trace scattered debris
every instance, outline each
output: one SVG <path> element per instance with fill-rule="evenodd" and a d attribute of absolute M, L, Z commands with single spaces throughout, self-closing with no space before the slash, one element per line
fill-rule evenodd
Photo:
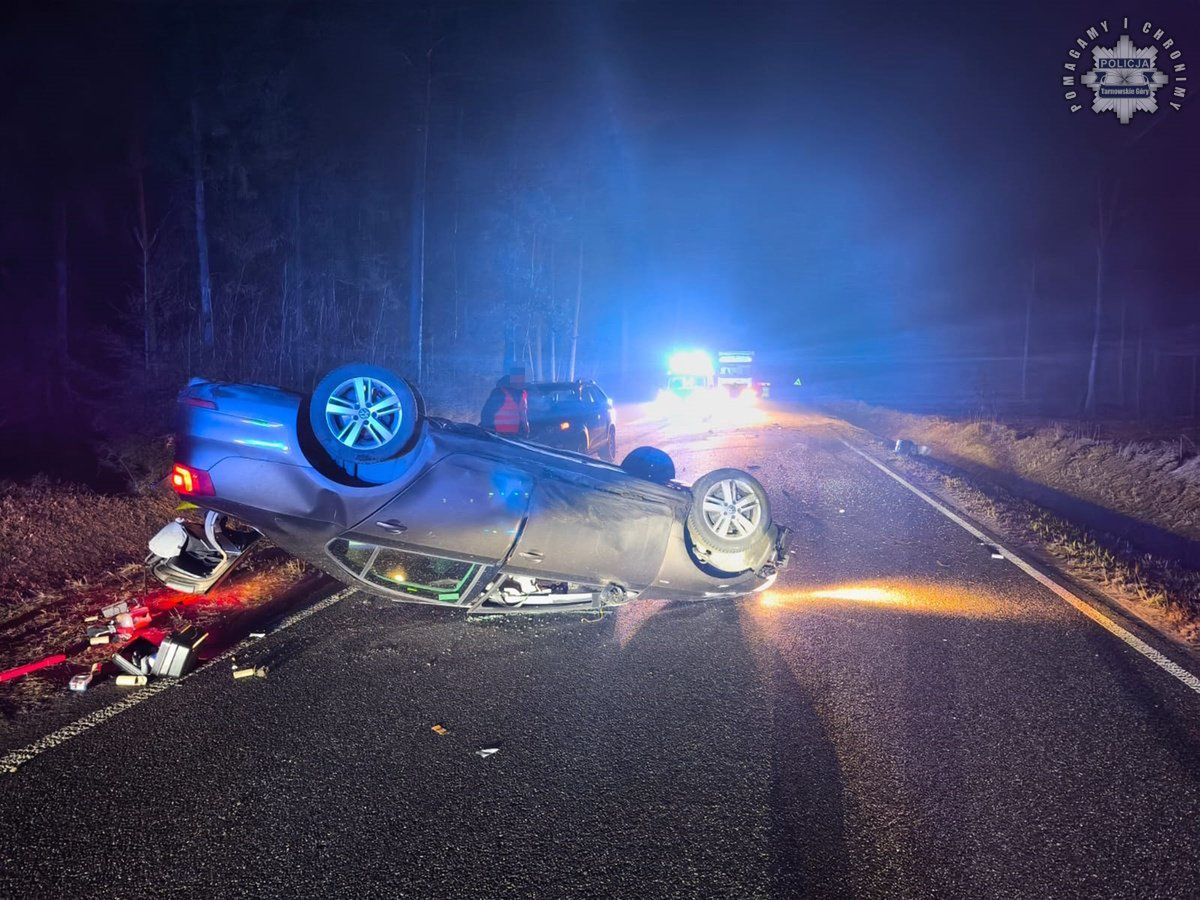
<path fill-rule="evenodd" d="M 115 626 L 111 623 L 107 623 L 103 625 L 89 626 L 87 629 L 87 635 L 89 639 L 100 636 L 113 634 L 116 630 Z"/>
<path fill-rule="evenodd" d="M 266 634 L 267 633 L 259 631 L 257 632 L 250 632 L 249 637 L 252 639 L 260 639 L 265 638 Z"/>
<path fill-rule="evenodd" d="M 83 621 L 86 623 L 91 623 L 99 621 L 101 617 L 99 614 L 92 614 L 94 615 L 85 616 Z"/>
<path fill-rule="evenodd" d="M 906 456 L 916 455 L 918 451 L 917 445 L 912 440 L 906 439 L 899 439 L 895 441 L 893 450 L 896 454 Z"/>
<path fill-rule="evenodd" d="M 487 758 L 499 752 L 499 748 L 483 748 L 474 752 L 476 755 L 482 758 Z"/>
<path fill-rule="evenodd" d="M 439 724 L 434 724 L 431 728 L 431 730 L 440 736 L 443 736 L 449 734 L 449 729 L 445 728 L 442 724 L 438 723 Z"/>
<path fill-rule="evenodd" d="M 106 645 L 110 643 L 113 636 L 107 632 L 89 637 L 89 645 L 93 646 L 102 645 Z"/>
<path fill-rule="evenodd" d="M 142 636 L 131 642 L 122 652 L 115 654 L 112 658 L 113 662 L 127 674 L 135 676 L 149 675 L 158 649 L 151 641 Z"/>
<path fill-rule="evenodd" d="M 179 630 L 172 632 L 160 645 L 154 659 L 152 675 L 180 678 L 193 668 L 197 660 L 197 648 L 209 635 L 191 624 Z"/>
<path fill-rule="evenodd" d="M 120 674 L 116 677 L 115 682 L 118 686 L 127 687 L 140 687 L 148 684 L 149 677 L 145 675 Z"/>
<path fill-rule="evenodd" d="M 66 655 L 60 653 L 45 657 L 41 660 L 19 666 L 0 672 L 0 682 L 7 681 L 47 667 L 66 662 Z"/>
<path fill-rule="evenodd" d="M 86 691 L 94 678 L 98 674 L 103 664 L 98 662 L 93 664 L 87 672 L 73 675 L 70 679 L 68 686 L 71 691 L 80 692 Z"/>
<path fill-rule="evenodd" d="M 255 667 L 245 667 L 243 668 L 234 669 L 232 674 L 234 679 L 240 679 L 249 677 L 253 677 L 256 673 Z"/>
<path fill-rule="evenodd" d="M 101 609 L 100 616 L 108 619 L 114 618 L 121 614 L 129 612 L 129 605 L 125 600 Z"/>

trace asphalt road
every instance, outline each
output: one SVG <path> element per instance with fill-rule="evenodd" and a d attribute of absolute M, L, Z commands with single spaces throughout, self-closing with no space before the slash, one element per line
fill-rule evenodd
<path fill-rule="evenodd" d="M 234 682 L 226 665 L 213 666 L 0 777 L 0 894 L 7 896 L 612 896 L 1179 897 L 1200 895 L 1200 698 L 1005 561 L 992 560 L 968 534 L 841 445 L 821 418 L 792 413 L 764 426 L 723 431 L 648 429 L 675 456 L 685 481 L 720 465 L 752 466 L 771 494 L 776 519 L 796 527 L 795 558 L 768 602 L 631 605 L 595 624 L 571 617 L 479 621 L 354 595 L 259 643 L 248 661 L 271 664 L 269 678 Z M 500 747 L 486 760 L 473 751 Z"/>

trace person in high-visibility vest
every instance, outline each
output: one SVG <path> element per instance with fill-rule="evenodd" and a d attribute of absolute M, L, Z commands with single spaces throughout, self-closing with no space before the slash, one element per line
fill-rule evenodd
<path fill-rule="evenodd" d="M 481 415 L 481 426 L 496 433 L 527 437 L 530 432 L 528 416 L 528 392 L 524 389 L 525 378 L 523 369 L 514 369 L 511 373 L 501 378 L 485 402 Z"/>

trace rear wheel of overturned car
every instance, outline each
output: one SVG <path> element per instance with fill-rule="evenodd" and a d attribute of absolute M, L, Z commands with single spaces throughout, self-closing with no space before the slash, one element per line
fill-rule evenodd
<path fill-rule="evenodd" d="M 406 379 L 385 368 L 364 364 L 350 364 L 334 369 L 319 382 L 309 401 L 308 418 L 313 435 L 332 460 L 351 473 L 357 466 L 390 459 L 410 449 L 418 434 L 424 413 L 423 402 L 418 392 Z"/>
<path fill-rule="evenodd" d="M 754 548 L 771 525 L 769 502 L 765 491 L 759 482 L 746 472 L 737 469 L 727 468 L 713 471 L 699 478 L 692 487 L 693 500 L 687 521 L 688 533 L 696 547 L 719 553 L 740 553 Z"/>

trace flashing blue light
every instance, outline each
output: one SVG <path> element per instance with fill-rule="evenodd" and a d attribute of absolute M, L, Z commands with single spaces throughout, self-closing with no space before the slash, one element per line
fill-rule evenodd
<path fill-rule="evenodd" d="M 711 377 L 715 371 L 712 357 L 707 351 L 696 349 L 679 350 L 672 353 L 668 360 L 668 375 Z"/>

